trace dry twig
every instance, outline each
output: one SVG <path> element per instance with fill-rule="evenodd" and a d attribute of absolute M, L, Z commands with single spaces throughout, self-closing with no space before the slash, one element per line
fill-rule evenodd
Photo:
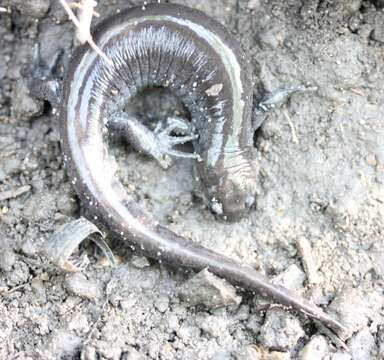
<path fill-rule="evenodd" d="M 71 21 L 73 22 L 77 29 L 76 35 L 79 41 L 83 43 L 87 42 L 96 53 L 100 56 L 110 65 L 112 65 L 112 62 L 100 48 L 95 43 L 90 32 L 90 27 L 93 15 L 95 14 L 94 8 L 97 4 L 97 2 L 93 0 L 80 0 L 80 3 L 76 6 L 79 10 L 79 15 L 77 18 L 70 6 L 66 0 L 59 0 L 61 4 L 67 13 Z M 74 6 L 72 3 L 72 7 Z"/>
<path fill-rule="evenodd" d="M 301 257 L 302 263 L 308 279 L 308 283 L 313 284 L 317 284 L 321 282 L 321 279 L 317 271 L 317 267 L 315 261 L 313 257 L 311 246 L 308 240 L 303 237 L 301 237 L 296 240 L 296 245 L 299 253 Z"/>
<path fill-rule="evenodd" d="M 0 192 L 0 201 L 4 201 L 10 199 L 15 198 L 21 195 L 30 191 L 31 190 L 31 186 L 29 185 L 25 185 L 18 188 L 9 190 L 7 191 Z"/>

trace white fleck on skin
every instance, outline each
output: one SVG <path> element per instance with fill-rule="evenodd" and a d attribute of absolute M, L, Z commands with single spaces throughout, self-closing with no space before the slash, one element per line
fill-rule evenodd
<path fill-rule="evenodd" d="M 223 84 L 219 83 L 220 84 L 216 84 L 207 89 L 205 92 L 208 96 L 218 96 L 220 92 L 221 92 L 223 88 Z"/>

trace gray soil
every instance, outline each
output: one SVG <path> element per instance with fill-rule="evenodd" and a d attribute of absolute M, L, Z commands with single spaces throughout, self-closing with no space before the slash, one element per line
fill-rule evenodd
<path fill-rule="evenodd" d="M 338 0 L 245 0 L 177 1 L 204 11 L 231 29 L 248 50 L 254 70 L 254 91 L 257 98 L 277 89 L 303 84 L 316 85 L 319 91 L 293 95 L 288 103 L 270 114 L 255 137 L 260 167 L 257 208 L 238 224 L 219 223 L 194 193 L 196 186 L 192 180 L 192 162 L 180 159 L 169 171 L 164 171 L 153 161 L 138 155 L 123 143 L 114 147 L 119 159 L 121 178 L 143 207 L 176 232 L 228 256 L 251 265 L 320 305 L 351 329 L 344 344 L 309 319 L 270 303 L 256 294 L 227 289 L 231 299 L 210 299 L 212 289 L 203 282 L 210 281 L 220 288 L 228 285 L 203 274 L 191 280 L 193 274 L 138 257 L 117 239 L 111 239 L 112 250 L 122 260 L 116 269 L 109 267 L 90 242 L 83 243 L 77 255 L 91 262 L 80 274 L 65 274 L 51 265 L 40 253 L 45 242 L 63 224 L 79 217 L 83 211 L 66 176 L 59 145 L 58 120 L 48 106 L 28 96 L 25 68 L 33 69 L 33 45 L 40 42 L 42 59 L 47 64 L 59 49 L 65 50 L 60 62 L 62 75 L 75 43 L 72 25 L 56 1 L 0 0 L 7 11 L 0 14 L 0 359 L 297 359 L 384 359 L 384 244 L 384 14 L 382 1 Z M 159 119 L 179 107 L 169 95 L 152 93 L 136 105 L 136 111 L 147 118 Z M 299 240 L 309 242 L 317 269 L 316 277 L 303 269 L 303 258 L 297 246 Z M 105 0 L 97 7 L 103 19 L 134 1 Z"/>

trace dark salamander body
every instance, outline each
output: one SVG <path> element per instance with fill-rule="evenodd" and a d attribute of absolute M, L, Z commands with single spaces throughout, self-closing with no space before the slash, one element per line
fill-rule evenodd
<path fill-rule="evenodd" d="M 230 220 L 236 220 L 245 214 L 254 201 L 256 172 L 253 157 L 251 114 L 252 82 L 250 67 L 236 39 L 228 33 L 224 27 L 202 13 L 183 6 L 166 4 L 153 4 L 145 7 L 132 8 L 108 19 L 99 25 L 94 33 L 94 40 L 112 61 L 111 66 L 85 45 L 77 49 L 70 64 L 65 81 L 61 111 L 61 127 L 65 159 L 72 182 L 83 202 L 110 232 L 131 244 L 146 255 L 175 267 L 187 267 L 198 271 L 207 268 L 212 272 L 245 289 L 258 292 L 284 305 L 295 308 L 322 321 L 337 330 L 343 326 L 316 307 L 283 288 L 272 284 L 253 269 L 184 239 L 161 225 L 146 214 L 130 199 L 115 173 L 116 167 L 114 158 L 108 153 L 106 124 L 114 112 L 121 111 L 126 101 L 145 88 L 156 86 L 169 88 L 180 97 L 190 112 L 193 124 L 199 136 L 194 143 L 195 151 L 202 160 L 196 162 L 196 171 L 210 207 L 219 215 Z"/>

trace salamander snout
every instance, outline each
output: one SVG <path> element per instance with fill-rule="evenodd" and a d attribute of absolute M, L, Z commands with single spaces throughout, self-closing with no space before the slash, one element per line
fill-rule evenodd
<path fill-rule="evenodd" d="M 215 196 L 210 197 L 209 205 L 212 212 L 219 218 L 226 221 L 237 221 L 247 214 L 251 208 L 256 204 L 256 192 L 254 180 L 244 182 L 237 178 L 234 179 L 228 178 L 224 180 L 221 186 L 216 189 Z"/>

